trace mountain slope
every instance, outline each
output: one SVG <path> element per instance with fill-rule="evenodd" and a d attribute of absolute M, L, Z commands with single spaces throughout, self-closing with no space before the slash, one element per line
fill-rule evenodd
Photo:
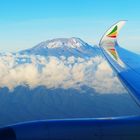
<path fill-rule="evenodd" d="M 94 47 L 86 43 L 80 39 L 78 38 L 72 37 L 74 38 L 61 38 L 50 40 L 48 40 L 44 42 L 42 42 L 34 47 L 30 49 L 25 50 L 18 52 L 21 54 L 36 55 L 53 56 L 59 57 L 62 56 L 71 57 L 69 56 L 82 57 L 90 57 L 100 54 L 96 52 L 96 53 L 94 52 L 98 50 L 98 48 L 94 46 Z"/>

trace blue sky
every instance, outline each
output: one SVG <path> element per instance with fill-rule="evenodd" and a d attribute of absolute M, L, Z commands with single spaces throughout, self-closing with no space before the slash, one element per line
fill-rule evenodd
<path fill-rule="evenodd" d="M 128 20 L 126 25 L 121 32 L 119 39 L 120 44 L 124 47 L 136 51 L 140 51 L 140 44 L 139 46 L 140 38 L 140 1 L 138 0 L 92 0 L 1 0 L 0 3 L 0 52 L 11 51 L 16 51 L 28 48 L 48 39 L 63 37 L 79 37 L 86 41 L 91 43 L 98 44 L 99 41 L 102 35 L 107 29 L 109 27 L 117 21 L 123 19 Z"/>

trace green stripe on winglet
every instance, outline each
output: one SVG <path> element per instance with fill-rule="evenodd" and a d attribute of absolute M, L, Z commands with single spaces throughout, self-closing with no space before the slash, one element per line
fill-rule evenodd
<path fill-rule="evenodd" d="M 117 28 L 117 24 L 114 28 L 108 35 L 110 35 L 115 32 L 116 32 L 118 27 Z"/>

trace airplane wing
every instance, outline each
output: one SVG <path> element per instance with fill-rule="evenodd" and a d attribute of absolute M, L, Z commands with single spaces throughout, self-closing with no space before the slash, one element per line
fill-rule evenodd
<path fill-rule="evenodd" d="M 49 120 L 39 121 L 23 123 L 4 127 L 5 128 L 0 128 L 0 140 L 57 140 L 119 140 L 125 139 L 140 140 L 140 116 L 129 116 L 127 117 L 104 118 L 92 118 L 79 119 Z M 140 63 L 139 65 L 140 56 L 134 53 L 128 51 L 120 47 L 117 42 L 117 37 L 120 29 L 124 25 L 125 21 L 120 21 L 111 27 L 105 34 L 102 38 L 100 42 L 100 47 L 112 68 L 115 70 L 118 76 L 123 84 L 139 104 L 140 104 Z"/>
<path fill-rule="evenodd" d="M 118 45 L 117 38 L 120 30 L 123 26 L 125 23 L 125 21 L 120 21 L 114 25 L 105 33 L 100 42 L 99 45 L 100 46 L 103 53 L 111 66 L 116 72 L 120 80 L 124 86 L 139 105 L 140 105 L 140 55 L 133 53 L 122 48 Z"/>

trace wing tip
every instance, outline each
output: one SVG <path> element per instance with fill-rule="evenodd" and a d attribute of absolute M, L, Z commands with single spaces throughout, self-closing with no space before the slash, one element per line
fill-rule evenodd
<path fill-rule="evenodd" d="M 119 20 L 119 21 L 112 25 L 105 33 L 102 37 L 99 43 L 99 46 L 101 46 L 102 42 L 106 41 L 110 41 L 109 40 L 117 43 L 117 38 L 119 34 L 120 30 L 124 25 L 127 21 L 128 20 Z"/>
<path fill-rule="evenodd" d="M 117 43 L 117 38 L 119 34 L 120 29 L 123 27 L 126 22 L 126 20 L 121 20 L 117 22 L 108 29 L 103 36 L 100 41 L 99 46 L 105 50 L 115 61 L 119 62 L 120 58 L 119 60 L 119 56 L 115 48 L 116 45 L 117 47 L 118 41 Z"/>

